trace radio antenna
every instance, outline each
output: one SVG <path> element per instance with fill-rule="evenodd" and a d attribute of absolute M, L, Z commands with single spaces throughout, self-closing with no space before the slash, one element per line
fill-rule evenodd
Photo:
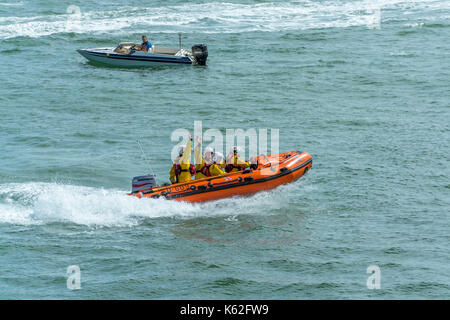
<path fill-rule="evenodd" d="M 138 144 L 142 153 L 144 159 L 147 165 L 150 170 L 150 173 L 155 176 L 155 175 L 151 167 L 150 162 L 144 151 L 140 142 L 140 140 L 136 140 L 136 141 Z"/>

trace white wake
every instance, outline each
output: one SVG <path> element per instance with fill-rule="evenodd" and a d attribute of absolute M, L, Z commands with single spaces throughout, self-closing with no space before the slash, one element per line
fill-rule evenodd
<path fill-rule="evenodd" d="M 233 198 L 199 204 L 193 204 L 162 199 L 141 199 L 127 195 L 127 190 L 99 189 L 90 187 L 53 183 L 30 182 L 28 183 L 16 183 L 0 184 L 0 223 L 25 225 L 54 223 L 52 222 L 71 223 L 89 226 L 134 226 L 139 224 L 145 219 L 168 217 L 179 218 L 220 216 L 226 216 L 240 214 L 266 214 L 281 206 L 283 201 L 283 192 L 275 190 L 270 192 L 265 192 L 246 198 Z M 274 193 L 279 195 L 275 196 L 269 196 Z"/>

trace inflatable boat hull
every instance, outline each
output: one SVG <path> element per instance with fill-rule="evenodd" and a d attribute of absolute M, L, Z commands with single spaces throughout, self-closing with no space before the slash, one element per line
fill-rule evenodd
<path fill-rule="evenodd" d="M 164 198 L 169 200 L 173 200 L 191 202 L 204 202 L 223 198 L 253 194 L 258 192 L 272 189 L 284 184 L 292 182 L 305 175 L 312 168 L 312 158 L 308 153 L 295 151 L 275 155 L 263 156 L 258 156 L 258 168 L 254 170 L 246 170 L 228 174 L 224 176 L 218 176 L 181 183 L 156 187 L 129 194 L 141 198 Z"/>

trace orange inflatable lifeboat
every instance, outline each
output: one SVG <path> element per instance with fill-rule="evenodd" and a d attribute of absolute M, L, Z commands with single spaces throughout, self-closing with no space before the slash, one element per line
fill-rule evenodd
<path fill-rule="evenodd" d="M 280 185 L 292 182 L 298 179 L 304 175 L 311 169 L 312 163 L 312 157 L 306 152 L 293 151 L 274 155 L 260 156 L 257 157 L 257 168 L 253 170 L 249 168 L 242 171 L 230 173 L 222 176 L 217 176 L 180 183 L 146 188 L 146 184 L 149 180 L 141 179 L 143 183 L 139 185 L 139 178 L 144 178 L 149 176 L 139 177 L 133 178 L 133 192 L 129 194 L 140 198 L 165 198 L 169 200 L 174 200 L 190 202 L 202 202 L 235 196 L 253 194 L 261 191 L 273 189 Z"/>

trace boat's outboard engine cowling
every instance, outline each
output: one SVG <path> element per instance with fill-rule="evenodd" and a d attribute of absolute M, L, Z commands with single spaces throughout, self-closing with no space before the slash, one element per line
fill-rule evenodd
<path fill-rule="evenodd" d="M 206 61 L 208 56 L 208 50 L 206 45 L 204 44 L 197 44 L 192 46 L 192 54 L 195 60 L 196 64 L 201 65 L 206 65 Z"/>
<path fill-rule="evenodd" d="M 149 189 L 156 186 L 156 176 L 154 175 L 146 175 L 144 176 L 138 176 L 133 178 L 132 183 L 132 193 L 137 193 L 145 189 Z"/>

